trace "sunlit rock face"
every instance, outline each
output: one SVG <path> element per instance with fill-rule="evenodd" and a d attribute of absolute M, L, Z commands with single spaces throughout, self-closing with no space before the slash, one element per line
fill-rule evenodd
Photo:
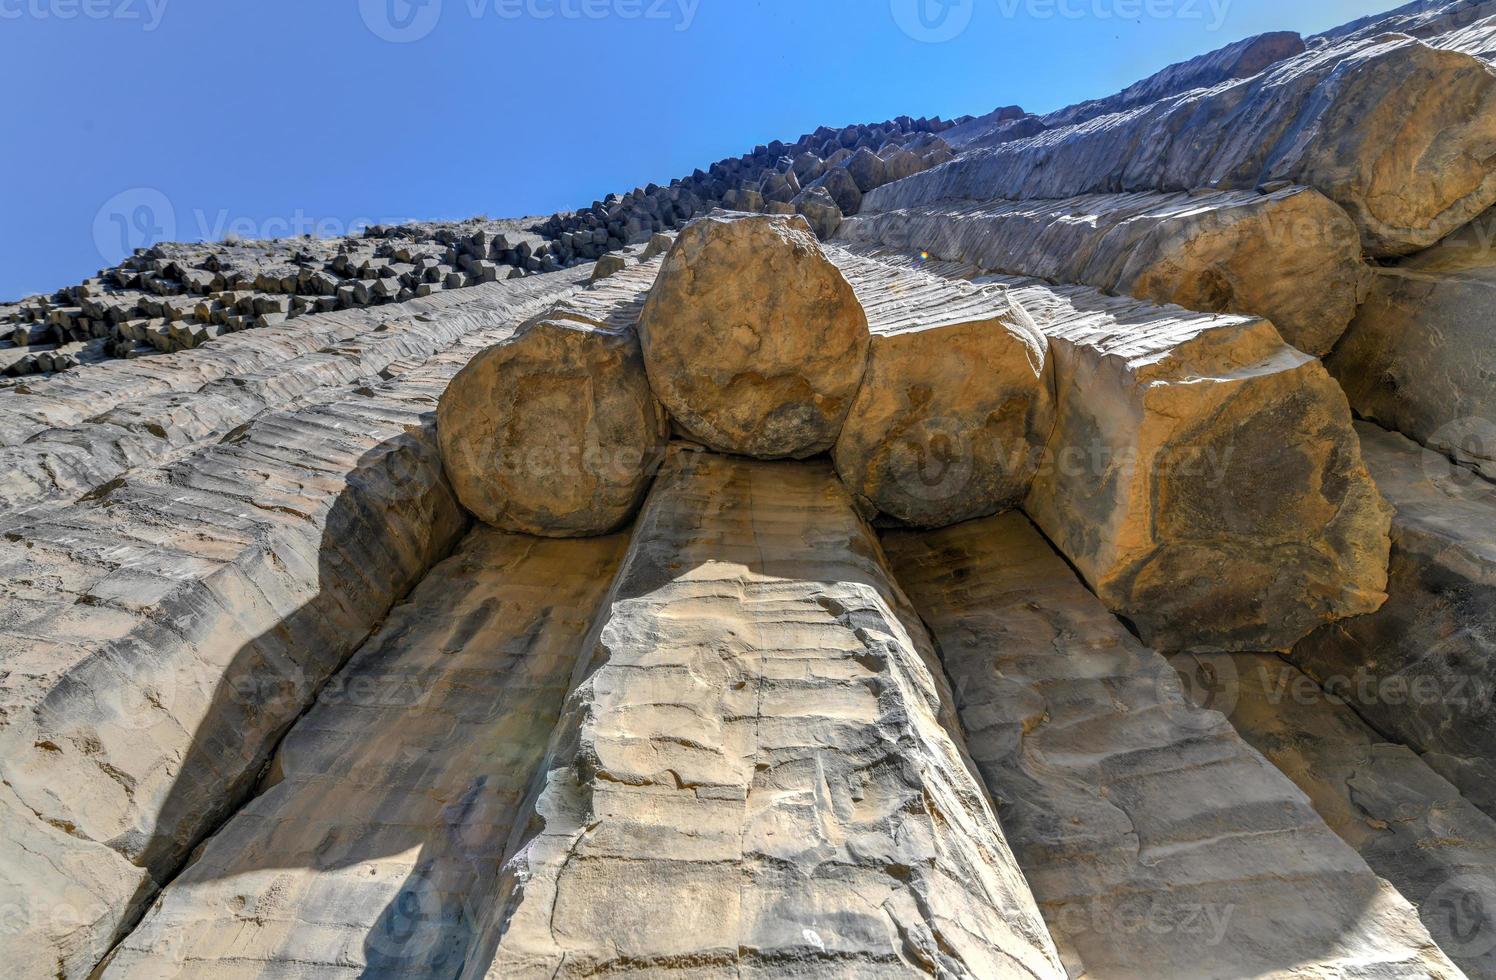
<path fill-rule="evenodd" d="M 763 458 L 803 458 L 827 451 L 833 445 L 863 377 L 869 340 L 867 317 L 842 273 L 829 260 L 803 218 L 706 218 L 683 231 L 669 253 L 643 311 L 639 326 L 650 383 L 680 429 L 715 450 Z"/>
<path fill-rule="evenodd" d="M 1371 280 L 1355 225 L 1341 208 L 1314 190 L 1292 186 L 1269 194 L 1246 192 L 1092 194 L 1060 200 L 971 202 L 958 200 L 860 215 L 838 226 L 837 239 L 852 244 L 874 244 L 926 251 L 940 259 L 967 262 L 992 272 L 1039 277 L 1053 282 L 1082 284 L 1160 304 L 1176 304 L 1192 310 L 1257 315 L 1271 321 L 1289 344 L 1318 357 L 1331 351 L 1352 320 Z"/>
<path fill-rule="evenodd" d="M 1006 290 L 941 280 L 899 264 L 878 262 L 835 250 L 830 255 L 854 287 L 870 322 L 871 342 L 866 373 L 832 454 L 841 481 L 870 509 L 915 526 L 944 526 L 1015 507 L 1028 492 L 1054 422 L 1053 378 L 1046 339 Z"/>
<path fill-rule="evenodd" d="M 529 805 L 535 816 L 511 846 L 482 957 L 488 978 L 572 976 L 635 970 L 634 963 L 687 963 L 708 974 L 895 976 L 923 968 L 953 977 L 1065 976 L 1027 885 L 958 743 L 948 688 L 927 636 L 892 579 L 875 537 L 828 465 L 760 462 L 676 451 L 659 477 L 589 644 Z"/>
<path fill-rule="evenodd" d="M 442 397 L 437 417 L 445 468 L 463 505 L 482 521 L 500 529 L 549 537 L 574 537 L 613 532 L 627 524 L 637 510 L 663 454 L 668 434 L 666 416 L 651 392 L 635 326 L 658 263 L 624 270 L 520 326 L 513 338 L 480 354 L 458 375 Z"/>
<path fill-rule="evenodd" d="M 1263 34 L 1165 69 L 1115 95 L 1037 116 L 1013 105 L 960 121 L 912 117 L 819 130 L 547 218 L 405 223 L 338 239 L 155 245 L 73 287 L 0 305 L 0 953 L 6 978 L 386 977 L 491 980 L 530 977 L 1374 978 L 1496 976 L 1496 635 L 1496 369 L 1489 352 L 1489 209 L 1496 198 L 1496 0 L 1419 3 L 1312 38 Z"/>

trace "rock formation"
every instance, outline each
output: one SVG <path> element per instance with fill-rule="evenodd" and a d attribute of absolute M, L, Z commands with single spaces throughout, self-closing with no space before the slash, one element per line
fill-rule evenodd
<path fill-rule="evenodd" d="M 445 467 L 459 500 L 475 517 L 500 529 L 543 536 L 568 537 L 612 532 L 626 525 L 640 505 L 669 437 L 667 420 L 649 387 L 636 329 L 645 294 L 658 272 L 658 263 L 616 272 L 606 286 L 564 301 L 522 325 L 512 339 L 479 355 L 460 372 L 441 398 L 437 421 Z"/>
<path fill-rule="evenodd" d="M 1429 246 L 1496 203 L 1496 180 L 1487 163 L 1496 149 L 1496 70 L 1470 55 L 1435 48 L 1412 38 L 1390 35 L 1322 47 L 1281 62 L 1255 77 L 1186 93 L 1135 109 L 968 153 L 949 164 L 871 192 L 863 206 L 874 211 L 932 203 L 944 198 L 1063 198 L 1083 193 L 1190 190 L 1199 187 L 1248 190 L 1279 179 L 1313 187 L 1344 208 L 1358 225 L 1365 247 L 1376 256 L 1401 255 Z"/>
<path fill-rule="evenodd" d="M 1303 53 L 1307 49 L 1303 38 L 1295 32 L 1271 32 L 1241 40 L 1214 51 L 1168 67 L 1130 86 L 1114 96 L 1073 105 L 1040 117 L 1046 127 L 1068 126 L 1153 103 L 1187 91 L 1253 77 L 1274 64 Z"/>
<path fill-rule="evenodd" d="M 1001 807 L 1004 827 L 1072 976 L 1126 976 L 1144 972 L 1153 977 L 1336 975 L 1357 970 L 1396 976 L 1458 976 L 1443 955 L 1423 934 L 1413 910 L 1328 829 L 1286 778 L 1240 740 L 1221 714 L 1186 701 L 1169 661 L 1138 643 L 1094 598 L 1022 515 L 1008 515 L 927 534 L 897 533 L 886 538 L 890 561 L 934 636 L 955 688 L 973 759 Z M 1262 872 L 1292 867 L 1291 875 Z"/>
<path fill-rule="evenodd" d="M 1341 209 L 1318 193 L 1304 188 L 1288 188 L 1264 195 L 1253 192 L 1093 195 L 1061 200 L 979 203 L 959 201 L 860 215 L 839 226 L 838 239 L 852 244 L 871 243 L 924 251 L 939 259 L 970 263 L 989 271 L 1087 285 L 1160 304 L 1176 304 L 1195 310 L 1256 315 L 1272 321 L 1288 343 L 1317 356 L 1328 354 L 1354 317 L 1372 275 L 1362 259 L 1357 229 Z"/>
<path fill-rule="evenodd" d="M 646 365 L 655 392 L 682 430 L 714 449 L 764 458 L 805 458 L 832 447 L 863 376 L 869 340 L 867 317 L 840 271 L 826 257 L 804 219 L 746 218 L 708 218 L 685 229 L 666 257 L 639 323 Z"/>
<path fill-rule="evenodd" d="M 1345 390 L 1353 408 L 1360 415 L 1469 464 L 1496 480 L 1496 343 L 1496 318 L 1490 301 L 1496 290 L 1496 259 L 1491 250 L 1496 214 L 1489 212 L 1479 220 L 1433 248 L 1394 265 L 1378 268 L 1370 293 L 1345 338 L 1325 364 Z"/>
<path fill-rule="evenodd" d="M 1496 823 L 1405 746 L 1386 742 L 1348 707 L 1282 659 L 1268 655 L 1240 654 L 1229 665 L 1207 658 L 1203 664 L 1233 678 L 1230 717 L 1242 736 L 1297 784 L 1329 826 L 1364 858 L 1370 867 L 1420 909 L 1422 920 L 1443 951 L 1471 978 L 1496 975 Z"/>
<path fill-rule="evenodd" d="M 1364 467 L 1345 400 L 1319 362 L 1285 345 L 1266 320 L 1206 316 L 1103 297 L 1084 287 L 1015 287 L 1014 294 L 1051 340 L 1057 384 L 1057 420 L 1047 459 L 1028 497 L 1027 509 L 1113 610 L 1133 623 L 1147 642 L 1165 649 L 1285 650 L 1323 622 L 1376 611 L 1385 599 L 1389 511 Z"/>
<path fill-rule="evenodd" d="M 491 891 L 526 783 L 558 718 L 582 640 L 621 555 L 625 537 L 543 542 L 480 528 L 465 538 L 456 555 L 436 567 L 345 668 L 349 683 L 332 683 L 282 744 L 252 803 L 235 816 L 156 902 L 141 925 L 111 955 L 102 977 L 160 977 L 162 963 L 188 963 L 207 976 L 271 971 L 286 961 L 318 976 L 358 970 L 385 976 L 451 975 L 471 949 L 485 894 Z"/>
<path fill-rule="evenodd" d="M 1388 604 L 1377 613 L 1321 628 L 1293 649 L 1293 661 L 1367 718 L 1374 727 L 1421 753 L 1426 761 L 1486 811 L 1496 817 L 1496 633 L 1496 485 L 1405 438 L 1364 423 L 1357 426 L 1368 467 L 1394 510 Z"/>
<path fill-rule="evenodd" d="M 548 218 L 386 225 L 334 240 L 158 244 L 73 287 L 0 305 L 0 917 L 2 972 L 19 980 L 210 977 L 1018 977 L 1496 977 L 1496 376 L 1487 321 L 1496 148 L 1496 0 L 1430 0 L 1308 38 L 1263 34 L 1168 68 L 1117 94 L 1038 116 L 1011 105 L 980 116 L 829 127 Z"/>
<path fill-rule="evenodd" d="M 495 950 L 465 975 L 509 978 L 595 975 L 604 972 L 691 969 L 709 974 L 830 975 L 1064 976 L 1045 928 L 989 805 L 951 737 L 949 696 L 928 640 L 894 584 L 874 536 L 825 464 L 763 463 L 677 451 L 668 462 L 641 517 L 541 769 L 530 831 L 513 843 L 488 933 Z"/>
<path fill-rule="evenodd" d="M 210 443 L 165 466 L 135 469 L 76 502 L 9 516 L 0 548 L 0 625 L 9 639 L 0 718 L 0 762 L 9 813 L 20 814 L 0 905 L 66 912 L 29 916 L 17 936 L 20 975 L 86 975 L 159 886 L 175 875 L 195 845 L 240 805 L 281 736 L 359 643 L 449 549 L 467 521 L 443 472 L 431 406 L 467 360 L 513 332 L 499 293 L 456 314 L 487 324 L 390 381 L 343 389 L 308 406 L 265 412 L 224 442 Z"/>
<path fill-rule="evenodd" d="M 872 337 L 865 376 L 832 453 L 842 483 L 873 510 L 916 526 L 944 526 L 1016 506 L 1029 491 L 1054 422 L 1053 376 L 1048 357 L 1048 344 L 1025 312 L 999 288 L 978 289 L 833 250 L 831 258 L 845 274 L 867 314 Z"/>

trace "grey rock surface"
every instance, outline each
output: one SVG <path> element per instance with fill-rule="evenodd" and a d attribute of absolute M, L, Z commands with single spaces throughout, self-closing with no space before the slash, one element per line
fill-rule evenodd
<path fill-rule="evenodd" d="M 1077 124 L 1097 117 L 1146 105 L 1194 89 L 1211 87 L 1224 82 L 1248 78 L 1279 62 L 1303 53 L 1306 49 L 1303 37 L 1293 32 L 1280 31 L 1261 34 L 1234 42 L 1214 51 L 1169 66 L 1135 83 L 1115 95 L 1072 105 L 1040 117 L 1045 126 L 1050 128 Z"/>
<path fill-rule="evenodd" d="M 494 956 L 475 956 L 466 978 L 575 977 L 603 973 L 792 976 L 1064 977 L 1052 944 L 985 797 L 945 724 L 955 721 L 928 639 L 891 579 L 877 542 L 828 467 L 820 463 L 767 463 L 678 451 L 668 462 L 640 519 L 528 805 L 535 818 L 511 847 L 495 917 L 485 928 Z"/>
<path fill-rule="evenodd" d="M 452 977 L 469 955 L 533 769 L 543 756 L 592 618 L 611 580 L 628 539 L 622 535 L 578 541 L 542 541 L 480 528 L 466 538 L 454 556 L 436 567 L 338 674 L 284 740 L 254 799 L 207 843 L 190 867 L 163 892 L 139 927 L 115 950 L 100 975 L 105 978 L 232 977 L 273 974 L 291 963 L 308 977 Z"/>
<path fill-rule="evenodd" d="M 858 215 L 841 224 L 837 240 L 925 251 L 938 259 L 967 262 L 990 271 L 1093 286 L 1112 293 L 1201 311 L 1249 314 L 1270 319 L 1289 343 L 1316 356 L 1327 354 L 1347 328 L 1369 286 L 1372 273 L 1362 260 L 1358 230 L 1340 208 L 1313 190 L 1292 187 L 1264 195 L 1253 192 L 1095 194 L 1061 200 L 975 202 L 953 201 Z"/>
<path fill-rule="evenodd" d="M 469 335 L 393 381 L 353 389 L 313 406 L 267 413 L 228 439 L 162 467 L 133 471 L 86 500 L 8 526 L 0 543 L 0 626 L 9 641 L 0 689 L 0 768 L 6 801 L 0 904 L 36 911 L 7 946 L 18 975 L 85 976 L 202 838 L 229 815 L 252 786 L 274 745 L 319 689 L 386 614 L 452 547 L 467 523 L 442 470 L 435 429 L 435 401 L 468 359 L 514 331 L 500 307 L 487 312 L 489 328 Z"/>
<path fill-rule="evenodd" d="M 1496 480 L 1496 305 L 1496 259 L 1491 250 L 1491 236 L 1496 233 L 1496 213 L 1490 213 L 1429 250 L 1377 270 L 1369 296 L 1326 366 L 1345 390 L 1353 409 L 1361 416 L 1474 467 Z"/>
<path fill-rule="evenodd" d="M 1386 741 L 1339 699 L 1279 657 L 1240 653 L 1228 664 L 1206 657 L 1199 666 L 1231 679 L 1231 721 L 1245 739 L 1287 775 L 1305 793 L 1328 825 L 1419 910 L 1420 918 L 1440 948 L 1472 979 L 1496 977 L 1496 821 L 1479 810 L 1407 747 Z"/>
<path fill-rule="evenodd" d="M 1388 604 L 1377 613 L 1324 627 L 1293 648 L 1292 661 L 1343 699 L 1385 736 L 1415 749 L 1434 768 L 1489 814 L 1496 816 L 1496 485 L 1401 437 L 1367 423 L 1357 423 L 1365 460 L 1380 489 L 1394 508 Z"/>
<path fill-rule="evenodd" d="M 870 192 L 862 207 L 878 211 L 928 204 L 947 198 L 996 199 L 1063 198 L 1083 193 L 1255 188 L 1278 179 L 1313 187 L 1343 207 L 1357 224 L 1366 250 L 1377 256 L 1404 255 L 1433 244 L 1496 203 L 1496 174 L 1486 164 L 1496 150 L 1496 69 L 1470 55 L 1435 48 L 1415 39 L 1393 35 L 1328 46 L 1288 59 L 1251 78 L 1189 92 L 1142 107 L 984 149 L 970 149 L 953 162 Z"/>
<path fill-rule="evenodd" d="M 932 633 L 952 682 L 974 760 L 998 804 L 1000 818 L 1072 976 L 1177 978 L 1269 976 L 1300 977 L 1377 976 L 1459 977 L 1459 973 L 1433 943 L 1411 907 L 1328 828 L 1293 784 L 1240 739 L 1222 715 L 1187 701 L 1170 661 L 1139 644 L 1103 607 L 1022 515 L 1011 514 L 933 532 L 897 532 L 884 535 L 889 560 Z"/>

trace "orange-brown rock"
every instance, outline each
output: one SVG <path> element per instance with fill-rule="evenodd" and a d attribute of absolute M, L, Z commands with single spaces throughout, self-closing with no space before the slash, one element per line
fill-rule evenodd
<path fill-rule="evenodd" d="M 642 313 L 639 330 L 651 386 L 678 426 L 692 437 L 719 451 L 765 458 L 804 458 L 827 450 L 834 444 L 862 378 L 869 339 L 866 316 L 842 273 L 829 260 L 803 217 L 725 217 L 700 219 L 682 231 L 668 254 Z"/>
<path fill-rule="evenodd" d="M 1343 210 L 1318 192 L 1299 186 L 1262 194 L 1246 192 L 1094 194 L 1060 200 L 974 202 L 952 201 L 854 216 L 838 227 L 837 240 L 920 249 L 940 259 L 967 262 L 992 272 L 1035 276 L 1059 283 L 1079 283 L 1157 303 L 1174 303 L 1193 310 L 1250 314 L 1270 319 L 1289 343 L 1318 357 L 1328 353 L 1345 331 L 1369 285 L 1371 271 L 1362 259 L 1358 229 Z"/>
<path fill-rule="evenodd" d="M 867 313 L 872 335 L 867 371 L 832 455 L 838 474 L 853 494 L 878 511 L 917 527 L 944 526 L 1016 506 L 1029 490 L 1054 421 L 1053 380 L 1046 339 L 1006 290 L 939 279 L 908 267 L 871 260 L 833 249 L 829 254 L 848 279 Z"/>
<path fill-rule="evenodd" d="M 614 532 L 631 518 L 643 499 L 668 437 L 666 416 L 651 392 L 634 326 L 659 263 L 622 269 L 574 301 L 566 301 L 523 325 L 512 338 L 480 354 L 456 378 L 440 400 L 438 426 L 445 468 L 460 501 L 479 519 L 499 529 L 552 537 L 573 537 Z"/>

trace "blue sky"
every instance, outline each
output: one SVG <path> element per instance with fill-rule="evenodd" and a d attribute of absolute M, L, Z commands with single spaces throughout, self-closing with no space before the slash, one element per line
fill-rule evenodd
<path fill-rule="evenodd" d="M 0 301 L 77 282 L 149 235 L 183 239 L 341 232 L 356 221 L 540 214 L 577 207 L 609 192 L 674 177 L 774 138 L 790 139 L 819 126 L 877 121 L 901 114 L 955 116 L 1015 103 L 1037 113 L 1114 91 L 1163 66 L 1265 30 L 1313 31 L 1396 5 L 1396 0 L 937 0 L 291 0 L 0 0 L 0 56 L 14 85 L 2 119 L 8 145 L 0 160 Z"/>

